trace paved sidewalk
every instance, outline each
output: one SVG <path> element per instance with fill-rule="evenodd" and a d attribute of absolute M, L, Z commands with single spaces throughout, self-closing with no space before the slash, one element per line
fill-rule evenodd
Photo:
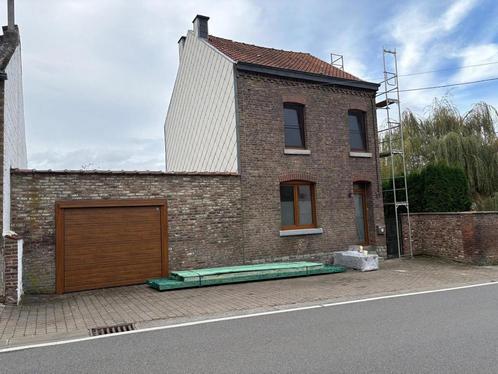
<path fill-rule="evenodd" d="M 481 267 L 457 264 L 429 258 L 417 258 L 401 260 L 389 260 L 381 263 L 381 271 L 363 273 L 351 270 L 345 273 L 279 280 L 160 292 L 143 285 L 74 293 L 60 296 L 27 297 L 22 306 L 0 306 L 0 347 L 87 336 L 89 328 L 125 323 L 135 323 L 137 328 L 222 316 L 278 309 L 298 304 L 310 304 L 321 302 L 339 301 L 405 292 L 427 290 L 493 281 L 498 281 L 498 267 Z"/>

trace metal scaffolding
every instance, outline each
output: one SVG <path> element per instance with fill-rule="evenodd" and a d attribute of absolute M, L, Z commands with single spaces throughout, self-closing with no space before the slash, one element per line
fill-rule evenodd
<path fill-rule="evenodd" d="M 397 59 L 396 50 L 391 50 L 383 49 L 384 79 L 382 83 L 381 91 L 377 94 L 377 99 L 376 106 L 378 110 L 384 111 L 383 121 L 379 121 L 378 130 L 378 135 L 382 168 L 383 195 L 384 205 L 388 208 L 393 207 L 394 211 L 397 251 L 398 258 L 402 256 L 402 240 L 400 230 L 400 208 L 406 209 L 408 232 L 409 255 L 413 257 L 412 242 L 412 237 L 408 196 L 406 164 L 405 159 L 402 118 L 400 102 Z M 385 182 L 388 182 L 388 188 L 386 188 Z"/>
<path fill-rule="evenodd" d="M 334 53 L 331 53 L 331 65 L 343 71 L 344 71 L 344 60 L 343 55 Z"/>

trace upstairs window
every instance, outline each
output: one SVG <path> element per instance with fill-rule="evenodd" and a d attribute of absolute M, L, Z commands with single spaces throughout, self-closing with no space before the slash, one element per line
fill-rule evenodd
<path fill-rule="evenodd" d="M 304 124 L 304 106 L 299 104 L 289 103 L 284 103 L 284 118 L 285 140 L 285 148 L 298 148 L 305 149 Z"/>
<path fill-rule="evenodd" d="M 281 183 L 280 188 L 281 214 L 281 226 L 283 230 L 289 229 L 312 228 L 316 227 L 315 199 L 314 188 L 314 184 L 309 182 L 297 181 Z"/>
<path fill-rule="evenodd" d="M 350 137 L 350 146 L 352 151 L 367 151 L 366 126 L 365 121 L 365 117 L 364 112 L 357 110 L 350 110 L 348 113 L 349 133 Z"/>

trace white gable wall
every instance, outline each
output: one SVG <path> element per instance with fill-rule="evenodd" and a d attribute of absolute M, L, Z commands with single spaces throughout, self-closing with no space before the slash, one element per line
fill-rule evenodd
<path fill-rule="evenodd" d="M 193 32 L 189 31 L 186 38 L 172 95 L 165 123 L 166 171 L 217 172 L 237 172 L 238 167 L 235 86 L 234 63 L 227 57 L 208 44 L 206 40 L 196 37 Z"/>
<path fill-rule="evenodd" d="M 4 154 L 3 177 L 3 234 L 10 229 L 10 168 L 27 168 L 27 158 L 23 100 L 22 68 L 21 59 L 21 48 L 19 44 L 12 56 L 5 70 L 7 77 L 5 83 L 4 106 Z"/>

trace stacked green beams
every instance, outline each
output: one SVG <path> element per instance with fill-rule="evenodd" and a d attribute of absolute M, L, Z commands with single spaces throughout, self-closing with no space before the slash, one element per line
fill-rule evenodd
<path fill-rule="evenodd" d="M 148 280 L 146 284 L 160 291 L 184 288 L 198 287 L 225 284 L 265 280 L 335 273 L 344 272 L 345 268 L 340 266 L 326 265 L 321 263 L 311 262 L 284 262 L 282 263 L 273 263 L 224 267 L 200 269 L 183 271 L 172 272 L 170 278 L 161 278 Z"/>

